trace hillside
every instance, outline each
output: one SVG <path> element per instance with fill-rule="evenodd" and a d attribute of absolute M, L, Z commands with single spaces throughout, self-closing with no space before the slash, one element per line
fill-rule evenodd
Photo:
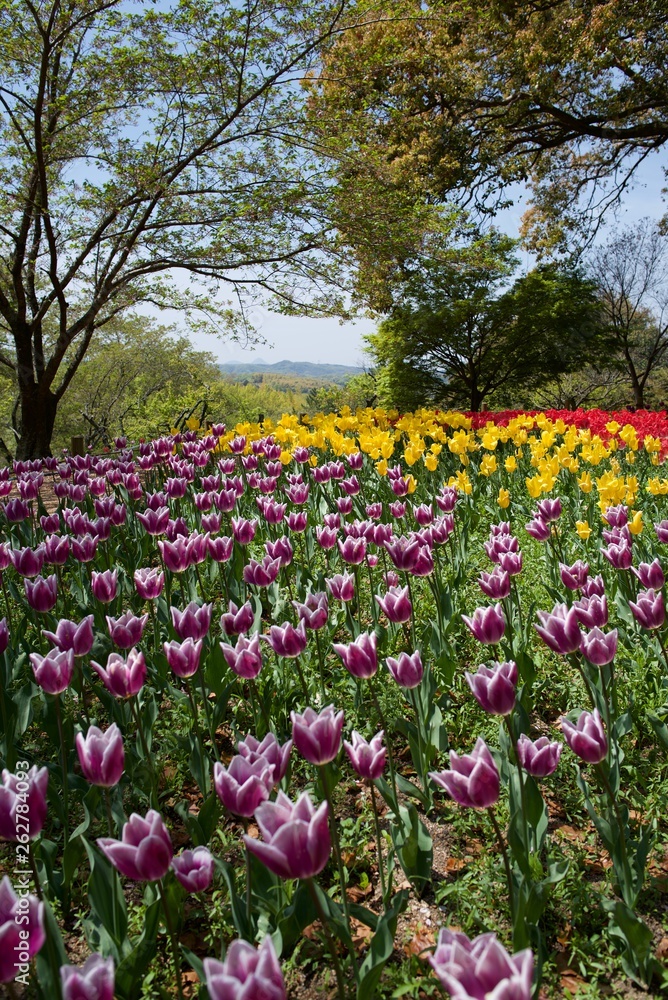
<path fill-rule="evenodd" d="M 360 367 L 334 364 L 318 364 L 306 362 L 284 360 L 271 364 L 260 362 L 255 363 L 237 362 L 219 363 L 220 372 L 236 377 L 260 374 L 267 376 L 290 376 L 334 384 L 343 384 L 354 375 L 362 374 L 364 369 Z"/>

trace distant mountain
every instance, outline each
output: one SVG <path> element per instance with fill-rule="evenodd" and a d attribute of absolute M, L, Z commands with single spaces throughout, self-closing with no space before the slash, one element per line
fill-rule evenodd
<path fill-rule="evenodd" d="M 260 362 L 253 363 L 239 362 L 220 363 L 219 367 L 222 372 L 236 377 L 246 375 L 260 373 L 268 375 L 287 375 L 336 383 L 343 383 L 353 376 L 363 373 L 364 369 L 360 367 L 334 364 L 319 364 L 284 360 L 271 364 Z"/>

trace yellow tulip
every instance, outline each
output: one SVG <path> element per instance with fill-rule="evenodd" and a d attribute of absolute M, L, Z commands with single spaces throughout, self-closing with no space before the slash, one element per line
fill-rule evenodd
<path fill-rule="evenodd" d="M 643 531 L 642 511 L 636 511 L 630 521 L 629 519 L 628 525 L 629 531 L 634 535 L 638 535 Z"/>
<path fill-rule="evenodd" d="M 498 495 L 497 502 L 500 508 L 505 509 L 509 507 L 510 501 L 510 492 L 506 489 L 500 487 Z"/>
<path fill-rule="evenodd" d="M 581 539 L 586 541 L 590 536 L 592 530 L 587 521 L 576 521 L 576 530 L 578 535 Z"/>

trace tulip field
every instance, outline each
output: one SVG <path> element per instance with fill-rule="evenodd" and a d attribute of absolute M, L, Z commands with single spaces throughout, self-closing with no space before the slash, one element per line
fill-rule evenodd
<path fill-rule="evenodd" d="M 196 424 L 153 441 L 116 440 L 114 452 L 56 457 L 0 468 L 0 876 L 0 982 L 10 999 L 81 1000 L 200 997 L 211 1000 L 432 997 L 481 1000 L 662 996 L 668 984 L 668 644 L 664 592 L 668 553 L 668 418 L 664 412 L 398 413 L 369 409 L 235 426 Z"/>

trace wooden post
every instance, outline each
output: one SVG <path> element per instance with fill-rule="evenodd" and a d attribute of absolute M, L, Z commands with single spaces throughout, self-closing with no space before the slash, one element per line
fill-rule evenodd
<path fill-rule="evenodd" d="M 70 454 L 81 456 L 85 455 L 85 443 L 83 435 L 73 435 L 71 438 Z"/>

